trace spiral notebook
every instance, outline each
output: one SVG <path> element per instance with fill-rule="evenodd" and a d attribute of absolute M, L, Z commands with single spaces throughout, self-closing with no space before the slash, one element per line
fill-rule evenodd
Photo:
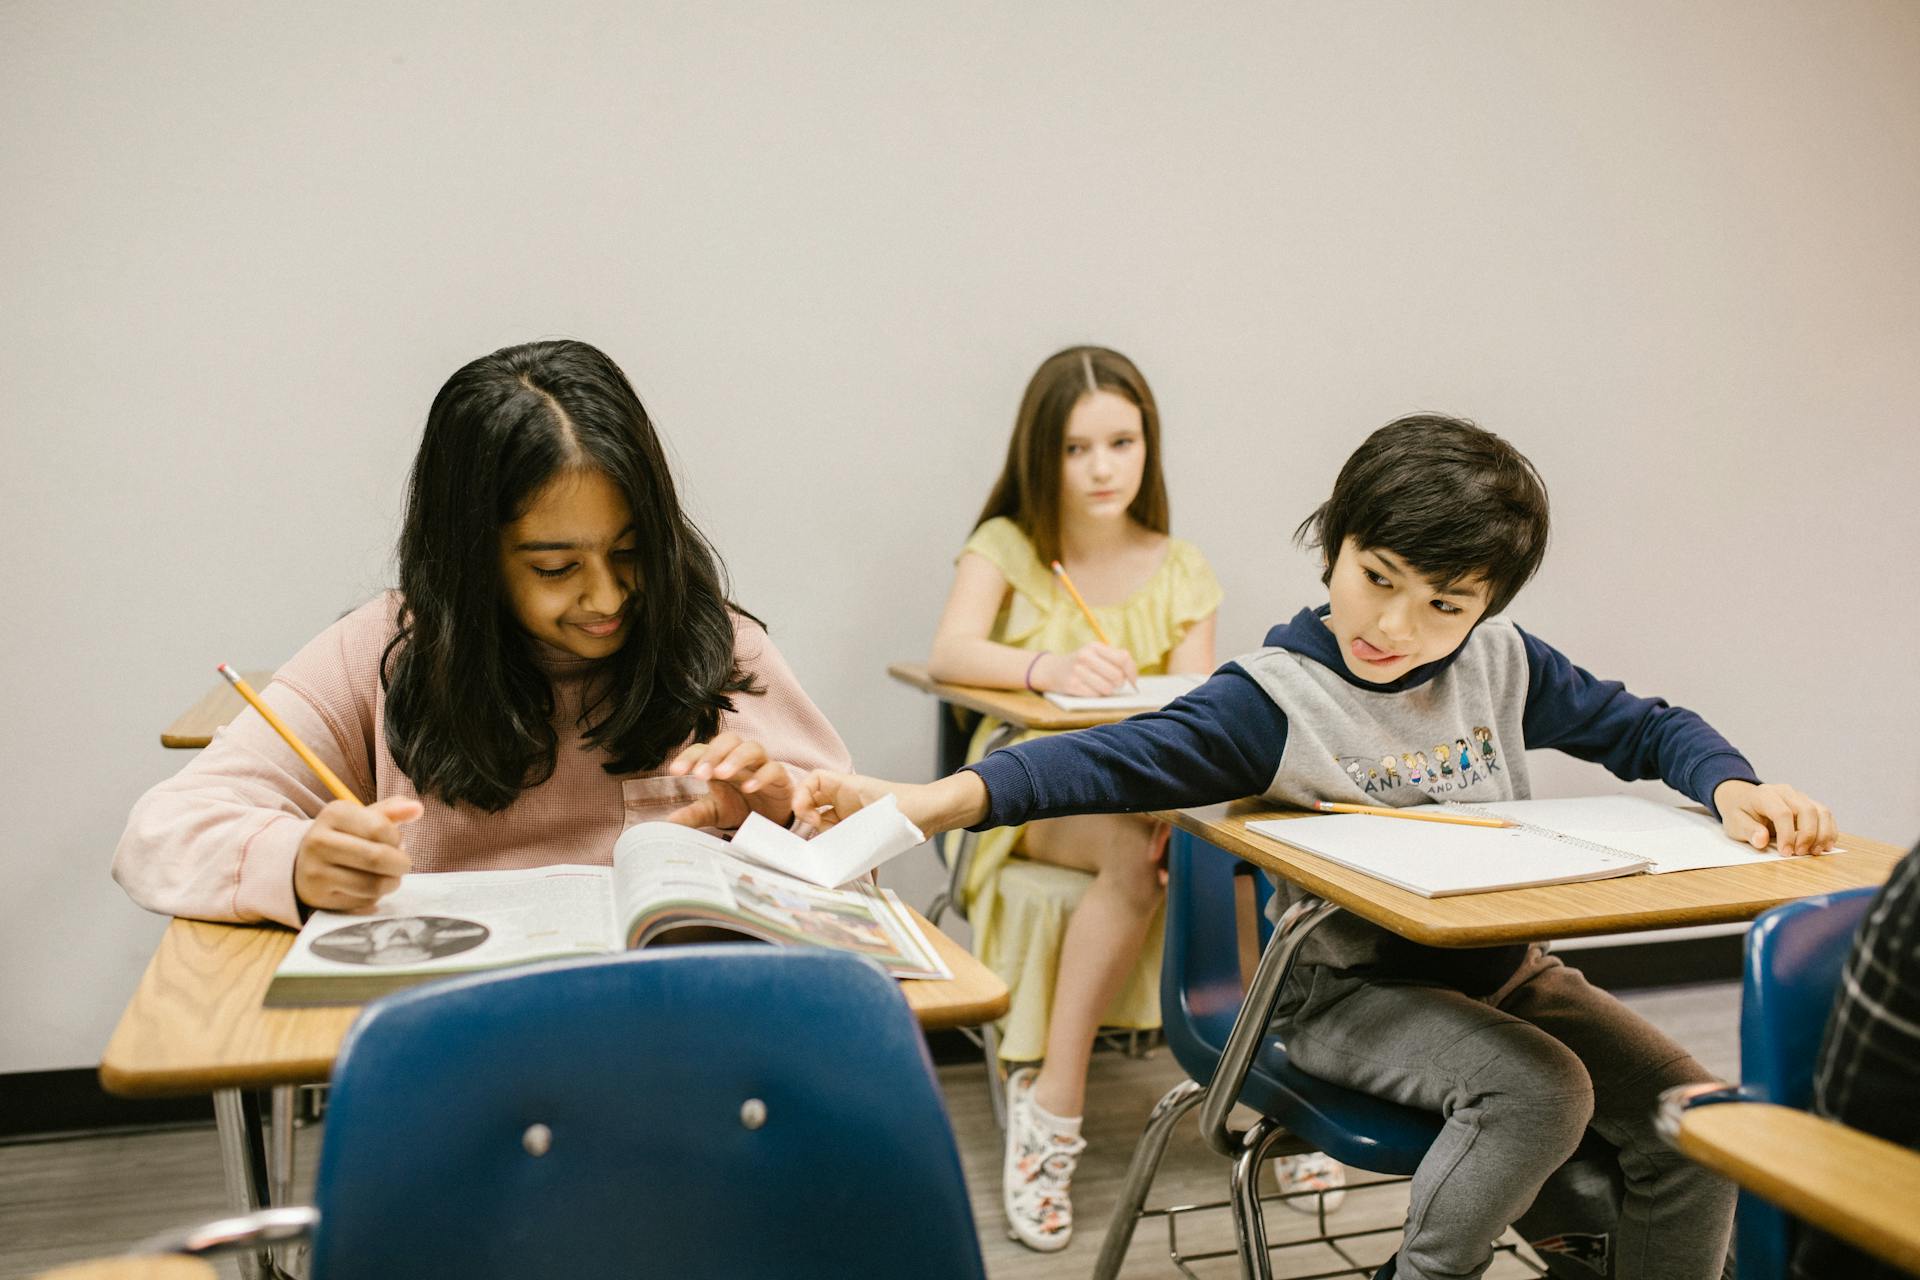
<path fill-rule="evenodd" d="M 1505 829 L 1449 825 L 1366 815 L 1329 815 L 1249 823 L 1249 829 L 1428 898 L 1775 860 L 1779 854 L 1758 852 L 1725 836 L 1713 818 L 1628 795 L 1574 799 L 1515 801 L 1444 807 L 1466 813 L 1504 818 L 1517 824 Z"/>

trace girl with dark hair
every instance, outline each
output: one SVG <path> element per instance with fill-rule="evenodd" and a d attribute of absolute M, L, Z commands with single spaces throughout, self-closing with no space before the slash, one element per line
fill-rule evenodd
<path fill-rule="evenodd" d="M 368 910 L 407 873 L 608 862 L 623 827 L 650 818 L 730 829 L 752 812 L 789 822 L 794 771 L 849 760 L 840 738 L 806 696 L 760 624 L 728 601 L 720 559 L 681 509 L 658 437 L 632 386 L 609 357 L 583 342 L 547 341 L 506 348 L 460 368 L 435 397 L 410 479 L 399 550 L 399 587 L 340 619 L 286 664 L 264 691 L 265 700 L 368 806 L 333 801 L 258 713 L 247 709 L 191 764 L 136 803 L 115 857 L 114 875 L 138 903 L 157 912 L 212 920 L 298 923 L 308 909 Z"/>
<path fill-rule="evenodd" d="M 1220 588 L 1199 549 L 1169 535 L 1168 501 L 1160 464 L 1158 408 L 1142 374 L 1119 352 L 1088 346 L 1064 350 L 1045 360 L 1026 387 L 1003 470 L 962 553 L 933 647 L 929 670 L 938 679 L 965 684 L 1096 696 L 1110 694 L 1143 673 L 1209 673 Z M 1161 842 L 1153 824 L 1134 814 L 1076 816 L 984 833 L 978 841 L 964 889 L 978 955 L 1007 981 L 1013 998 L 997 1052 L 1007 1062 L 1043 1062 L 1010 1075 L 1002 1200 L 1014 1238 L 1041 1252 L 1064 1248 L 1071 1237 L 1070 1179 L 1078 1154 L 1088 1058 L 1099 1026 L 1158 1027 L 1158 921 L 1162 895 L 1155 859 Z M 1114 644 L 1102 643 L 1048 566 L 1062 561 Z M 977 729 L 969 759 L 978 759 L 1003 727 L 990 717 Z"/>

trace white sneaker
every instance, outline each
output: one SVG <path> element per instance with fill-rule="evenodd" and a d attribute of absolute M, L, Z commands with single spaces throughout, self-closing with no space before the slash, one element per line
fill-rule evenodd
<path fill-rule="evenodd" d="M 1280 1193 L 1321 1192 L 1319 1196 L 1307 1194 L 1292 1196 L 1282 1202 L 1299 1213 L 1314 1214 L 1322 1200 L 1328 1213 L 1337 1210 L 1343 1203 L 1346 1196 L 1344 1167 L 1323 1153 L 1309 1153 L 1280 1159 L 1275 1162 L 1275 1179 Z"/>
<path fill-rule="evenodd" d="M 1003 1165 L 1003 1204 L 1011 1238 L 1037 1251 L 1051 1252 L 1066 1248 L 1072 1235 L 1071 1179 L 1085 1143 L 1076 1130 L 1062 1133 L 1038 1114 L 1031 1095 L 1035 1069 L 1028 1067 L 1011 1072 L 1006 1084 L 1007 1122 L 1005 1155 Z"/>

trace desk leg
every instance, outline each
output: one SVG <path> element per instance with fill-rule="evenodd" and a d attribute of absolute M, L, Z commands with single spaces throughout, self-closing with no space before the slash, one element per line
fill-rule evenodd
<path fill-rule="evenodd" d="M 266 1157 L 257 1096 L 238 1089 L 216 1089 L 213 1096 L 229 1208 L 237 1215 L 248 1215 L 263 1207 L 266 1183 Z M 242 1280 L 266 1280 L 277 1275 L 270 1248 L 240 1253 L 238 1260 Z"/>
<path fill-rule="evenodd" d="M 1201 1106 L 1200 1127 L 1210 1147 L 1230 1159 L 1239 1155 L 1240 1139 L 1226 1124 L 1279 1002 L 1281 992 L 1298 951 L 1313 929 L 1338 906 L 1307 894 L 1290 906 L 1277 924 L 1256 969 Z"/>
<path fill-rule="evenodd" d="M 271 1089 L 271 1171 L 268 1207 L 285 1207 L 294 1204 L 295 1150 L 295 1116 L 298 1098 L 298 1086 L 284 1085 Z M 305 1239 L 284 1243 L 277 1247 L 274 1256 L 277 1273 L 303 1280 L 307 1273 L 306 1255 L 311 1243 Z"/>

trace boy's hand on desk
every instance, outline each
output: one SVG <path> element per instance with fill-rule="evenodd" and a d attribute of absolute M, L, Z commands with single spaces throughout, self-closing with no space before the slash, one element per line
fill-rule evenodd
<path fill-rule="evenodd" d="M 817 770 L 805 777 L 793 802 L 797 818 L 823 830 L 890 794 L 896 798 L 901 813 L 927 836 L 974 824 L 986 816 L 987 792 L 977 774 L 965 770 L 931 784 L 900 784 L 866 776 Z"/>
<path fill-rule="evenodd" d="M 364 807 L 338 799 L 325 806 L 313 822 L 296 852 L 293 879 L 296 898 L 310 908 L 351 913 L 371 911 L 381 898 L 399 886 L 399 878 L 412 868 L 401 846 L 400 825 L 419 819 L 424 810 L 419 801 L 395 796 Z"/>
<path fill-rule="evenodd" d="M 667 816 L 666 821 L 694 827 L 735 828 L 743 822 L 751 811 L 785 827 L 794 815 L 793 781 L 785 766 L 771 760 L 761 744 L 724 731 L 709 742 L 689 745 L 669 764 L 667 772 L 674 776 L 692 776 L 709 782 L 708 793 Z"/>
<path fill-rule="evenodd" d="M 1727 835 L 1762 850 L 1775 843 L 1781 854 L 1791 856 L 1828 852 L 1837 841 L 1837 827 L 1830 809 L 1786 784 L 1757 784 L 1741 780 L 1727 780 L 1714 790 L 1713 800 Z"/>

